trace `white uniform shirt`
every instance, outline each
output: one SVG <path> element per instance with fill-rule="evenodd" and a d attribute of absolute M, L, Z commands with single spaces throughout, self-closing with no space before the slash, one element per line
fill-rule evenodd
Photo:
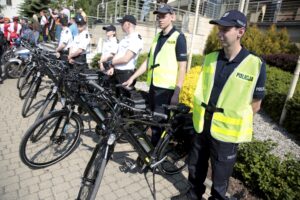
<path fill-rule="evenodd" d="M 128 50 L 132 51 L 135 55 L 129 62 L 125 64 L 115 65 L 115 69 L 122 70 L 131 70 L 135 69 L 136 62 L 139 55 L 143 47 L 143 41 L 140 35 L 136 32 L 135 32 L 128 35 L 123 39 L 121 41 L 118 46 L 118 50 L 116 56 L 115 54 L 115 58 L 119 58 L 124 56 Z"/>
<path fill-rule="evenodd" d="M 118 42 L 116 37 L 114 37 L 110 39 L 105 39 L 103 43 L 102 54 L 102 55 L 106 57 L 107 56 L 111 54 L 116 54 L 118 50 Z"/>
<path fill-rule="evenodd" d="M 61 44 L 65 44 L 64 51 L 71 47 L 73 39 L 72 33 L 71 32 L 69 28 L 68 27 L 64 27 L 61 33 L 59 44 L 58 46 L 63 45 Z"/>
<path fill-rule="evenodd" d="M 15 28 L 14 22 L 10 23 L 10 25 L 8 29 L 10 32 L 14 32 Z M 16 33 L 19 34 L 20 34 L 21 28 L 22 30 L 22 25 L 18 23 Z"/>
<path fill-rule="evenodd" d="M 90 42 L 90 38 L 89 33 L 87 30 L 84 30 L 76 36 L 75 35 L 74 40 L 71 47 L 71 53 L 75 52 L 79 48 L 83 50 L 83 52 L 84 54 L 87 50 L 88 46 Z"/>
<path fill-rule="evenodd" d="M 43 15 L 40 21 L 40 25 L 43 26 L 47 23 L 47 18 L 44 16 Z"/>

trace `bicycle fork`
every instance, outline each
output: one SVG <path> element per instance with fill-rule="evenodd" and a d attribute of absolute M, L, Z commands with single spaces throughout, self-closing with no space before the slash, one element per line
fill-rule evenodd
<path fill-rule="evenodd" d="M 103 159 L 101 163 L 100 162 L 100 167 L 98 172 L 94 183 L 94 187 L 91 194 L 90 199 L 90 200 L 94 200 L 95 199 L 101 183 L 103 175 L 104 175 L 105 168 L 109 158 L 113 152 L 112 153 L 112 149 L 115 143 L 116 139 L 116 135 L 113 133 L 111 133 L 108 138 L 106 148 L 105 146 L 105 151 Z"/>

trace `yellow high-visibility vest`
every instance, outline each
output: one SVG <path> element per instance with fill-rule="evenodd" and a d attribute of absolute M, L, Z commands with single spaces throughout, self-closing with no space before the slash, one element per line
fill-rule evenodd
<path fill-rule="evenodd" d="M 249 54 L 235 69 L 229 77 L 224 86 L 218 99 L 216 107 L 222 109 L 222 112 L 213 112 L 212 121 L 210 129 L 211 134 L 215 139 L 226 142 L 237 143 L 252 141 L 253 123 L 253 112 L 251 104 L 253 99 L 253 94 L 260 71 L 262 63 L 261 59 L 255 55 Z M 218 52 L 209 53 L 205 58 L 204 65 L 198 81 L 194 96 L 193 118 L 193 122 L 196 132 L 201 133 L 204 127 L 204 115 L 206 109 L 204 105 L 208 105 L 208 103 L 214 83 L 215 71 L 217 63 Z"/>
<path fill-rule="evenodd" d="M 147 81 L 148 85 L 150 85 L 152 80 L 153 85 L 159 87 L 169 89 L 175 89 L 177 81 L 178 69 L 178 64 L 176 56 L 176 47 L 177 39 L 180 34 L 177 30 L 171 34 L 162 47 L 154 59 L 154 53 L 157 43 L 160 34 L 157 34 L 153 41 L 150 52 L 150 55 L 148 59 L 148 72 Z"/>

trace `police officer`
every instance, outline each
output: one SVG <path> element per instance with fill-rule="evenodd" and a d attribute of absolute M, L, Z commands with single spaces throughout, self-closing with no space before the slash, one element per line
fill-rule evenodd
<path fill-rule="evenodd" d="M 131 15 L 125 15 L 122 19 L 118 20 L 121 24 L 122 29 L 126 34 L 125 38 L 120 41 L 116 55 L 112 59 L 111 63 L 114 67 L 107 71 L 108 76 L 109 75 L 114 75 L 115 78 L 117 83 L 122 83 L 129 79 L 129 78 L 134 72 L 137 59 L 143 47 L 143 41 L 141 35 L 135 31 L 135 29 L 137 22 L 135 17 Z"/>
<path fill-rule="evenodd" d="M 72 34 L 68 26 L 68 16 L 64 14 L 60 14 L 59 19 L 59 23 L 61 24 L 62 28 L 62 30 L 59 43 L 57 48 L 56 49 L 56 54 L 57 58 L 59 58 L 63 60 L 67 60 L 68 54 L 69 49 L 72 44 L 73 39 Z"/>
<path fill-rule="evenodd" d="M 185 72 L 186 74 L 187 54 L 186 40 L 184 35 L 173 26 L 173 21 L 175 21 L 175 14 L 173 8 L 166 4 L 163 4 L 153 13 L 158 15 L 157 16 L 159 23 L 159 27 L 163 30 L 157 34 L 153 41 L 148 57 L 141 66 L 129 80 L 124 83 L 124 85 L 131 85 L 136 78 L 148 70 L 148 77 L 147 81 L 150 86 L 149 95 L 151 110 L 162 113 L 166 113 L 165 109 L 161 107 L 164 104 L 178 104 L 179 93 L 183 83 Z M 161 132 L 159 128 L 152 127 L 152 143 L 155 144 L 158 142 Z"/>
<path fill-rule="evenodd" d="M 117 53 L 118 49 L 118 41 L 116 35 L 116 27 L 112 25 L 110 25 L 108 26 L 103 27 L 103 29 L 104 31 L 105 29 L 107 38 L 103 41 L 103 45 L 101 57 L 99 61 L 98 60 L 99 66 L 101 71 L 107 70 L 106 68 L 110 67 L 109 66 L 105 67 L 103 64 L 103 62 L 105 62 L 113 58 L 113 56 Z"/>
<path fill-rule="evenodd" d="M 90 38 L 88 30 L 87 32 L 86 22 L 85 22 L 83 17 L 79 14 L 78 13 L 75 17 L 75 21 L 77 25 L 79 33 L 78 35 L 74 37 L 74 40 L 71 47 L 69 51 L 69 55 L 68 57 L 69 63 L 74 64 L 74 61 L 82 63 L 86 63 L 86 54 L 88 46 L 90 42 Z M 87 64 L 83 66 L 81 66 L 75 65 L 75 67 L 83 69 L 83 68 L 87 68 Z"/>
<path fill-rule="evenodd" d="M 223 200 L 229 198 L 225 196 L 227 189 L 229 180 L 236 160 L 238 144 L 242 142 L 250 142 L 252 138 L 253 126 L 253 116 L 260 108 L 261 102 L 264 95 L 264 86 L 266 77 L 265 64 L 260 58 L 247 50 L 241 44 L 241 39 L 246 31 L 247 21 L 246 16 L 242 13 L 236 10 L 232 10 L 225 13 L 220 20 L 211 20 L 210 23 L 218 26 L 219 31 L 218 36 L 223 48 L 207 55 L 206 54 L 202 72 L 200 74 L 194 96 L 193 119 L 193 123 L 196 135 L 193 141 L 192 149 L 190 154 L 189 171 L 188 179 L 192 187 L 185 193 L 172 198 L 173 199 L 196 199 L 200 200 L 205 191 L 205 185 L 203 184 L 206 178 L 208 169 L 208 160 L 211 159 L 212 179 L 212 183 L 210 200 Z"/>

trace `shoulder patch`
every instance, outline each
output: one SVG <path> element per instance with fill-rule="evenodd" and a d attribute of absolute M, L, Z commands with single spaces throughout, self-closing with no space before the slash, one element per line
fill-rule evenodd
<path fill-rule="evenodd" d="M 66 30 L 66 33 L 68 33 L 68 30 Z"/>
<path fill-rule="evenodd" d="M 140 34 L 138 34 L 138 37 L 141 41 L 142 38 Z"/>
<path fill-rule="evenodd" d="M 87 39 L 89 37 L 87 33 L 86 36 Z"/>

